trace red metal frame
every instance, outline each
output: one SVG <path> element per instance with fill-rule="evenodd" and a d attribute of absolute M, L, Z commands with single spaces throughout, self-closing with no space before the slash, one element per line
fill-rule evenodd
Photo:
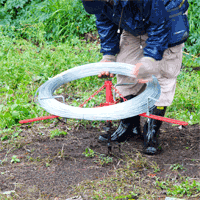
<path fill-rule="evenodd" d="M 125 99 L 113 85 L 111 80 L 107 80 L 103 83 L 105 84 L 91 96 L 86 100 L 84 101 L 85 102 L 78 107 L 82 107 L 97 94 L 102 90 L 105 88 L 106 90 L 106 101 L 105 103 L 101 103 L 99 107 L 107 106 L 112 105 L 118 103 L 118 101 L 114 101 L 113 99 L 112 90 L 113 88 L 117 94 L 118 93 L 121 98 L 125 101 L 128 99 Z M 138 116 L 140 116 L 154 119 L 170 123 L 181 125 L 185 126 L 189 124 L 188 123 L 183 121 L 172 119 L 164 117 L 153 115 L 152 114 L 148 115 L 145 113 L 143 113 Z M 19 121 L 19 123 L 23 124 L 24 123 L 28 123 L 36 121 L 38 121 L 48 119 L 57 118 L 60 116 L 49 115 L 51 116 L 47 116 L 30 119 L 24 120 Z"/>
<path fill-rule="evenodd" d="M 29 119 L 19 121 L 20 124 L 26 123 L 30 123 L 35 121 L 39 121 L 49 119 L 57 118 L 60 116 L 49 115 L 51 116 L 46 116 L 40 117 Z"/>

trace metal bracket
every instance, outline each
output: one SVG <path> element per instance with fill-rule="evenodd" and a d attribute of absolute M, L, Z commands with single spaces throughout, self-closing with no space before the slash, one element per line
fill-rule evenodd
<path fill-rule="evenodd" d="M 53 99 L 58 98 L 62 98 L 64 104 L 65 100 L 64 97 L 61 95 L 57 96 L 55 96 L 43 98 L 40 98 L 40 100 L 47 99 Z M 64 118 L 65 123 L 67 123 L 67 118 Z"/>
<path fill-rule="evenodd" d="M 58 98 L 62 98 L 64 104 L 65 101 L 63 96 L 61 95 L 59 96 L 54 96 L 50 97 L 40 98 L 40 100 L 47 99 L 53 99 Z"/>
<path fill-rule="evenodd" d="M 105 127 L 105 129 L 108 135 L 108 140 L 107 144 L 108 148 L 108 154 L 110 157 L 112 150 L 111 141 L 111 137 L 112 133 L 111 132 L 111 128 L 112 124 L 111 121 L 107 121 L 107 127 Z"/>

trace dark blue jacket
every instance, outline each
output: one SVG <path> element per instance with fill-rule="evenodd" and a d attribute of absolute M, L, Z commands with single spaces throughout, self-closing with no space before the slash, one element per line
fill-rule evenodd
<path fill-rule="evenodd" d="M 117 0 L 113 0 L 112 4 L 106 1 L 108 0 L 82 0 L 86 11 L 91 14 L 95 14 L 96 18 L 96 23 L 101 42 L 101 52 L 104 55 L 116 55 L 119 51 L 119 42 L 120 38 L 117 32 L 119 25 L 121 30 L 124 29 L 129 32 L 135 36 L 142 35 L 146 33 L 148 34 L 147 45 L 143 50 L 145 56 L 151 57 L 157 60 L 161 60 L 163 55 L 164 50 L 171 46 L 174 46 L 181 43 L 185 42 L 188 36 L 189 30 L 188 23 L 184 21 L 187 20 L 187 16 L 183 19 L 183 23 L 180 23 L 179 15 L 184 13 L 188 10 L 189 5 L 187 0 L 122 0 L 124 1 Z M 188 29 L 187 34 L 188 35 L 184 34 L 185 39 L 184 41 L 183 35 L 179 36 L 186 29 Z M 171 23 L 175 19 L 171 17 L 176 17 L 176 21 L 175 25 Z M 172 36 L 176 36 L 175 40 Z"/>

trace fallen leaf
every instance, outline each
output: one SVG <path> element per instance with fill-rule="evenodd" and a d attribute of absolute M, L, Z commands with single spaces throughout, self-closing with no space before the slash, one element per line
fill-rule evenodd
<path fill-rule="evenodd" d="M 155 174 L 148 174 L 149 177 L 155 177 L 157 175 Z"/>

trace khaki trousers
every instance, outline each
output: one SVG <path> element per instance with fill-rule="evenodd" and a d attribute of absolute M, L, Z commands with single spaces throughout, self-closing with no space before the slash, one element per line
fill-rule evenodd
<path fill-rule="evenodd" d="M 153 62 L 155 67 L 159 67 L 159 72 L 156 76 L 161 87 L 161 95 L 158 102 L 155 103 L 156 106 L 167 106 L 171 105 L 174 97 L 176 85 L 176 80 L 181 68 L 182 62 L 182 49 L 184 46 L 184 44 L 181 44 L 174 47 L 169 48 L 164 51 L 163 58 L 161 61 L 157 61 Z M 138 63 L 144 57 L 143 53 L 143 49 L 140 48 L 140 38 L 141 37 L 136 37 L 126 31 L 123 31 L 120 42 L 120 51 L 117 57 L 116 61 L 118 62 L 130 64 L 134 65 Z M 126 83 L 134 83 L 133 85 L 123 86 L 117 86 L 117 88 L 122 95 L 125 96 L 132 94 L 137 95 L 144 91 L 146 84 L 141 84 L 137 82 L 137 79 L 129 77 L 122 75 L 117 75 L 117 84 Z M 146 46 L 145 40 L 149 39 L 147 35 L 143 35 L 141 38 L 143 48 Z"/>

